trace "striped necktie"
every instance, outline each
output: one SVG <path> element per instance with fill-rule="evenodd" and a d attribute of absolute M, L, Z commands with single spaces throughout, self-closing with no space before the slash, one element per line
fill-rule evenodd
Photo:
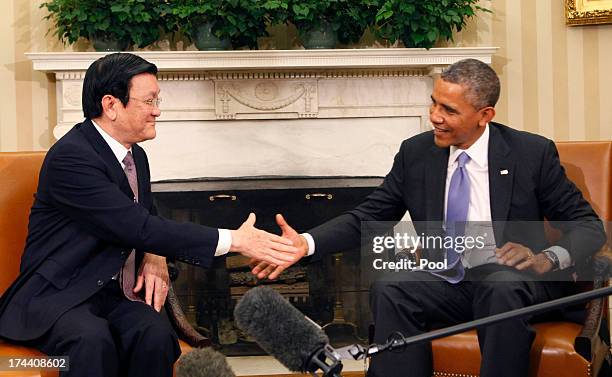
<path fill-rule="evenodd" d="M 135 283 L 135 277 L 136 273 L 135 268 L 135 250 L 132 249 L 122 268 L 120 282 L 125 296 L 132 301 L 144 301 L 133 292 L 133 290 Z M 138 202 L 138 184 L 136 168 L 131 151 L 128 151 L 122 162 L 125 164 L 124 171 L 127 177 L 129 184 L 134 196 L 134 202 Z"/>

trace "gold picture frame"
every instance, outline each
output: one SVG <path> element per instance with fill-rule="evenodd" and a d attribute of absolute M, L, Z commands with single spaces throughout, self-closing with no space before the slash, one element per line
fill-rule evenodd
<path fill-rule="evenodd" d="M 612 23 L 612 0 L 565 0 L 566 4 L 566 24 L 571 26 L 582 25 L 607 24 Z"/>

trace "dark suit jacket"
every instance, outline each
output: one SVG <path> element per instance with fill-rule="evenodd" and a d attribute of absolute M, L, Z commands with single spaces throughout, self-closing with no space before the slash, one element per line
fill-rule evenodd
<path fill-rule="evenodd" d="M 530 247 L 535 253 L 547 247 L 542 221 L 544 217 L 565 232 L 563 238 L 556 243 L 568 250 L 574 262 L 579 265 L 588 261 L 590 256 L 604 244 L 605 236 L 601 221 L 575 185 L 567 179 L 553 142 L 543 137 L 509 128 L 503 125 L 491 122 L 488 151 L 490 204 L 496 243 L 498 247 L 508 241 L 517 242 Z M 426 132 L 405 140 L 395 158 L 393 166 L 381 185 L 356 208 L 310 231 L 315 241 L 316 249 L 314 258 L 319 258 L 324 254 L 357 247 L 361 239 L 361 221 L 399 221 L 407 209 L 415 222 L 437 222 L 441 226 L 444 216 L 445 189 L 449 148 L 443 149 L 435 146 L 433 132 Z M 441 233 L 441 227 L 439 231 L 423 230 L 426 234 Z M 507 170 L 509 174 L 501 174 L 500 170 Z"/>
<path fill-rule="evenodd" d="M 92 296 L 118 272 L 131 249 L 135 248 L 140 255 L 145 251 L 174 258 L 198 265 L 207 266 L 211 264 L 218 240 L 218 230 L 189 223 L 180 223 L 157 216 L 152 201 L 148 161 L 144 150 L 136 144 L 132 148 L 139 181 L 139 203 L 135 203 L 127 178 L 117 159 L 89 119 L 77 125 L 56 143 L 47 154 L 41 169 L 38 188 L 30 215 L 27 242 L 22 258 L 20 275 L 2 297 L 0 303 L 0 336 L 15 340 L 30 340 L 38 337 L 48 330 L 61 314 Z"/>

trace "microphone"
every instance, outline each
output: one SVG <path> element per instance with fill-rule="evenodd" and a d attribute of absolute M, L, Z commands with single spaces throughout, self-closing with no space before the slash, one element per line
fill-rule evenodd
<path fill-rule="evenodd" d="M 228 364 L 225 356 L 209 347 L 195 349 L 181 356 L 176 365 L 176 376 L 179 377 L 237 377 L 236 376 Z"/>
<path fill-rule="evenodd" d="M 314 373 L 321 370 L 326 377 L 339 377 L 342 369 L 340 357 L 329 344 L 329 339 L 319 326 L 305 316 L 273 289 L 263 286 L 259 286 L 248 291 L 238 303 L 234 312 L 234 316 L 237 326 L 255 339 L 264 350 L 282 363 L 285 367 L 294 372 L 303 372 Z"/>

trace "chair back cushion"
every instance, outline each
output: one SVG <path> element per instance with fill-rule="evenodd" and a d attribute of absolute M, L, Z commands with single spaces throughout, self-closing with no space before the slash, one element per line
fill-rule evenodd
<path fill-rule="evenodd" d="M 28 219 L 33 200 L 33 196 L 37 188 L 39 172 L 46 152 L 2 152 L 0 156 L 0 294 L 2 294 L 15 279 L 19 272 L 20 259 L 24 249 L 28 225 Z"/>
<path fill-rule="evenodd" d="M 612 141 L 603 141 L 599 142 L 556 142 L 561 162 L 565 169 L 567 175 L 578 187 L 582 192 L 586 200 L 589 201 L 597 213 L 603 220 L 612 221 Z"/>

